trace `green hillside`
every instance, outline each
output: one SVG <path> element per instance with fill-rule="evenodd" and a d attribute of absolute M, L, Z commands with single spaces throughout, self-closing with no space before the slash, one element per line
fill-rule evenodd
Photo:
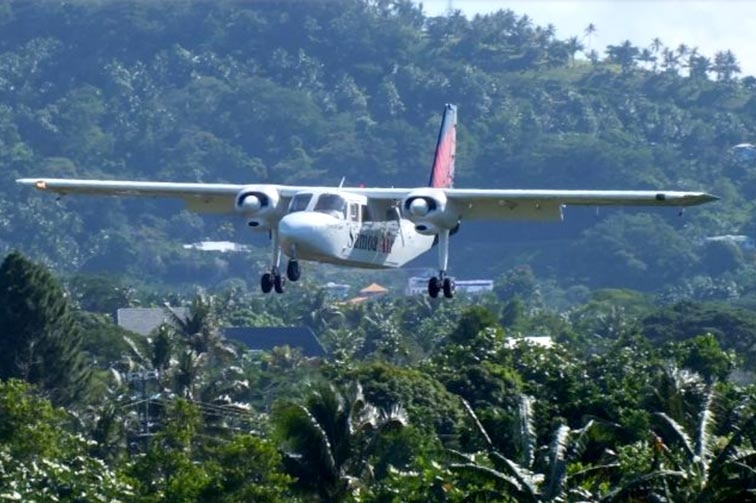
<path fill-rule="evenodd" d="M 567 210 L 564 224 L 480 224 L 465 226 L 452 246 L 451 270 L 459 275 L 497 277 L 513 266 L 529 264 L 539 278 L 562 286 L 619 287 L 717 297 L 738 277 L 735 295 L 748 295 L 754 290 L 752 255 L 731 244 L 703 245 L 705 236 L 756 232 L 751 200 L 756 193 L 755 166 L 733 155 L 733 146 L 756 138 L 756 78 L 740 75 L 735 55 L 728 51 L 706 56 L 688 47 L 618 45 L 588 52 L 579 36 L 559 41 L 551 27 L 534 26 L 529 19 L 509 10 L 468 20 L 459 14 L 429 18 L 410 1 L 114 2 L 107 1 L 29 2 L 18 0 L 0 5 L 0 202 L 0 251 L 19 249 L 63 272 L 110 273 L 170 284 L 200 283 L 211 286 L 234 277 L 256 280 L 255 264 L 265 260 L 266 239 L 250 236 L 238 222 L 190 215 L 173 202 L 75 198 L 60 203 L 15 186 L 16 177 L 51 176 L 218 182 L 338 183 L 392 186 L 425 184 L 443 103 L 454 102 L 460 109 L 458 187 L 544 188 L 594 188 L 707 190 L 723 197 L 720 202 L 691 210 L 681 219 L 675 211 Z M 249 257 L 218 258 L 185 251 L 179 245 L 203 239 L 251 240 L 260 250 Z"/>

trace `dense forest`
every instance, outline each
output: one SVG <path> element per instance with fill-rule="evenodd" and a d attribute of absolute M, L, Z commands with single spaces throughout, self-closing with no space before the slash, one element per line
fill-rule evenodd
<path fill-rule="evenodd" d="M 468 224 L 452 243 L 451 271 L 462 277 L 497 277 L 515 266 L 530 265 L 538 278 L 560 287 L 628 287 L 675 296 L 682 290 L 702 299 L 750 295 L 756 286 L 750 255 L 731 242 L 707 243 L 707 236 L 756 233 L 751 201 L 756 190 L 753 165 L 731 149 L 755 137 L 756 78 L 739 76 L 737 60 L 730 51 L 703 56 L 692 45 L 668 48 L 658 39 L 641 48 L 628 42 L 598 52 L 588 48 L 590 27 L 568 40 L 555 39 L 553 27 L 535 26 L 528 18 L 507 10 L 469 20 L 457 13 L 431 19 L 409 1 L 333 1 L 317 2 L 180 2 L 169 5 L 147 2 L 5 2 L 0 9 L 0 164 L 3 172 L 0 245 L 6 251 L 18 248 L 63 272 L 118 274 L 172 285 L 202 283 L 211 287 L 232 278 L 254 284 L 267 241 L 227 219 L 200 218 L 171 203 L 72 198 L 57 203 L 13 185 L 16 177 L 49 176 L 248 183 L 253 182 L 333 184 L 414 186 L 426 183 L 443 103 L 457 103 L 460 113 L 457 186 L 466 187 L 537 188 L 592 188 L 704 190 L 722 196 L 722 202 L 679 215 L 674 210 L 647 212 L 567 208 L 564 224 Z M 221 258 L 184 250 L 180 245 L 206 239 L 228 239 L 257 245 L 250 257 Z"/>
<path fill-rule="evenodd" d="M 567 41 L 512 10 L 467 19 L 458 12 L 431 18 L 409 0 L 152 2 L 104 1 L 31 2 L 12 0 L 0 4 L 0 339 L 0 501 L 299 501 L 303 502 L 548 501 L 756 501 L 756 256 L 750 238 L 756 237 L 756 152 L 746 145 L 756 137 L 756 77 L 742 76 L 734 53 L 701 54 L 693 44 L 667 48 L 661 40 L 591 48 L 592 23 Z M 257 272 L 267 261 L 267 240 L 250 236 L 240 221 L 194 215 L 173 202 L 88 197 L 56 199 L 18 187 L 15 178 L 41 176 L 247 183 L 260 182 L 408 186 L 426 183 L 443 103 L 459 105 L 458 187 L 706 190 L 723 199 L 680 215 L 676 210 L 568 209 L 563 224 L 464 224 L 451 245 L 451 271 L 459 277 L 495 278 L 493 293 L 445 301 L 391 294 L 356 305 L 335 301 L 321 284 L 381 281 L 401 289 L 409 273 L 359 272 L 308 264 L 308 279 L 279 297 L 256 294 Z M 326 354 L 315 359 L 290 346 L 254 353 L 224 337 L 222 327 L 309 326 Z M 167 322 L 145 338 L 114 325 L 112 314 L 119 306 L 189 306 L 186 317 L 166 309 Z M 205 239 L 253 243 L 250 254 L 213 255 L 181 247 Z"/>

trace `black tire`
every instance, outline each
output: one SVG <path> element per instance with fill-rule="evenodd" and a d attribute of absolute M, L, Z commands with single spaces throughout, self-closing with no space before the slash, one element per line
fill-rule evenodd
<path fill-rule="evenodd" d="M 284 292 L 285 278 L 278 274 L 273 277 L 274 285 L 274 286 L 276 293 L 281 294 Z"/>
<path fill-rule="evenodd" d="M 441 289 L 440 280 L 436 277 L 431 277 L 428 283 L 428 293 L 431 298 L 437 298 L 439 293 Z"/>
<path fill-rule="evenodd" d="M 301 270 L 299 266 L 298 261 L 294 259 L 290 259 L 288 263 L 287 268 L 287 277 L 290 281 L 295 282 L 300 278 L 301 274 Z"/>
<path fill-rule="evenodd" d="M 261 289 L 264 294 L 268 293 L 272 290 L 274 286 L 274 281 L 272 273 L 266 273 L 262 275 L 260 282 Z"/>
<path fill-rule="evenodd" d="M 455 291 L 455 283 L 453 279 L 446 277 L 443 282 L 443 292 L 445 298 L 453 298 Z"/>

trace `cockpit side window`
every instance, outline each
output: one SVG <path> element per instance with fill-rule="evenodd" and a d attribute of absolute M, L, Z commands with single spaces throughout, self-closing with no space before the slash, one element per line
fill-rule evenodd
<path fill-rule="evenodd" d="M 309 204 L 312 198 L 312 193 L 299 193 L 294 196 L 291 201 L 289 207 L 289 213 L 292 213 L 305 210 Z"/>
<path fill-rule="evenodd" d="M 315 203 L 314 211 L 316 211 L 328 214 L 338 218 L 345 219 L 346 202 L 344 198 L 336 194 L 323 194 L 320 195 L 316 204 Z"/>

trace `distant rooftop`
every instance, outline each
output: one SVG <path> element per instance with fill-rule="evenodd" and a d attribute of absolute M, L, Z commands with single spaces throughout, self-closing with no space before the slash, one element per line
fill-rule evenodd
<path fill-rule="evenodd" d="M 378 295 L 387 293 L 390 290 L 376 283 L 373 283 L 359 291 L 361 295 Z"/>
<path fill-rule="evenodd" d="M 301 348 L 304 356 L 313 357 L 321 357 L 326 355 L 326 351 L 310 328 L 306 327 L 230 327 L 223 330 L 224 336 L 229 339 L 244 343 L 251 350 L 261 350 L 270 351 L 275 347 L 288 346 Z"/>
<path fill-rule="evenodd" d="M 116 321 L 117 325 L 127 330 L 146 336 L 161 325 L 168 321 L 168 317 L 164 308 L 122 308 L 117 310 L 116 315 Z M 189 309 L 185 307 L 173 307 L 172 309 L 179 317 L 185 317 L 189 315 Z"/>
<path fill-rule="evenodd" d="M 182 245 L 184 249 L 192 249 L 202 251 L 213 251 L 225 253 L 230 252 L 242 252 L 250 250 L 250 246 L 228 241 L 202 241 L 196 243 L 186 244 Z"/>

